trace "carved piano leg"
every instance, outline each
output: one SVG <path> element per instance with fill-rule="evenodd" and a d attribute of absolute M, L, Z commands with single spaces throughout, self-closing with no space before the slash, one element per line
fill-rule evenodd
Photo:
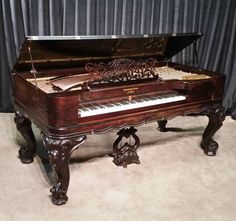
<path fill-rule="evenodd" d="M 27 142 L 27 146 L 21 146 L 21 148 L 19 150 L 19 157 L 22 163 L 27 164 L 32 163 L 36 152 L 36 141 L 31 127 L 31 123 L 29 119 L 28 119 L 22 114 L 18 111 L 16 111 L 14 120 L 16 125 L 17 130 L 19 131 L 26 141 Z"/>
<path fill-rule="evenodd" d="M 166 132 L 167 131 L 166 127 L 167 121 L 165 118 L 164 120 L 160 120 L 156 121 L 158 122 L 158 128 L 157 129 L 161 132 Z"/>
<path fill-rule="evenodd" d="M 133 127 L 129 127 L 131 128 L 126 128 L 122 129 L 117 133 L 118 137 L 115 141 L 113 145 L 113 151 L 114 151 L 112 155 L 114 157 L 113 162 L 118 166 L 122 166 L 125 168 L 126 168 L 128 164 L 137 163 L 135 164 L 140 164 L 139 158 L 136 152 L 136 151 L 140 144 L 140 141 L 137 135 L 135 133 L 138 131 Z M 123 136 L 124 137 L 128 138 L 132 136 L 134 140 L 135 141 L 133 145 L 130 144 L 126 142 L 123 145 L 121 144 Z M 119 146 L 120 143 L 120 148 Z"/>
<path fill-rule="evenodd" d="M 202 148 L 207 156 L 215 156 L 218 148 L 218 146 L 217 142 L 212 139 L 213 136 L 216 132 L 222 125 L 223 122 L 225 118 L 223 107 L 215 107 L 217 108 L 212 108 L 202 112 L 203 114 L 208 116 L 209 120 L 208 124 L 203 134 L 201 145 Z"/>
<path fill-rule="evenodd" d="M 66 196 L 67 192 L 68 189 L 70 176 L 69 171 L 69 159 L 72 152 L 78 148 L 81 144 L 85 142 L 86 138 L 86 136 L 81 136 L 76 138 L 60 139 L 55 138 L 51 138 L 42 133 L 42 136 L 45 147 L 46 147 L 50 163 L 56 174 L 57 178 L 57 184 L 53 185 L 50 191 L 52 194 L 52 202 L 57 205 L 60 205 L 65 204 L 68 199 L 67 194 Z"/>

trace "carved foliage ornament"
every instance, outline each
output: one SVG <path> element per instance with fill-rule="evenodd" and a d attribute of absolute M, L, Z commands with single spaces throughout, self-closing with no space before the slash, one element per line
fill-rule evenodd
<path fill-rule="evenodd" d="M 45 145 L 47 148 L 48 156 L 51 162 L 55 162 L 56 160 L 65 161 L 63 160 L 68 160 L 68 158 L 74 149 L 75 149 L 82 143 L 86 140 L 86 136 L 82 136 L 77 138 L 65 139 L 54 139 L 46 136 L 42 133 L 43 140 Z"/>
<path fill-rule="evenodd" d="M 104 83 L 119 82 L 135 80 L 144 79 L 149 79 L 151 78 L 158 79 L 158 74 L 153 71 L 157 62 L 156 60 L 151 58 L 146 60 L 135 60 L 129 59 L 122 58 L 118 59 L 115 59 L 108 63 L 103 62 L 97 63 L 87 63 L 85 66 L 86 71 L 88 72 L 90 76 L 90 80 L 87 84 L 98 83 Z"/>
<path fill-rule="evenodd" d="M 206 110 L 205 109 L 202 113 L 210 117 L 213 116 L 221 123 L 224 121 L 225 117 L 224 110 L 222 106 L 215 106 L 217 107 L 210 108 Z"/>
<path fill-rule="evenodd" d="M 86 136 L 82 136 L 75 138 L 60 139 L 56 138 L 51 138 L 42 133 L 42 136 L 44 144 L 47 150 L 48 156 L 51 164 L 55 172 L 56 172 L 57 180 L 56 184 L 52 186 L 51 190 L 53 203 L 57 205 L 61 205 L 65 203 L 68 199 L 67 195 L 66 195 L 69 183 L 69 169 L 68 164 L 69 158 L 72 152 L 76 149 L 86 140 Z"/>

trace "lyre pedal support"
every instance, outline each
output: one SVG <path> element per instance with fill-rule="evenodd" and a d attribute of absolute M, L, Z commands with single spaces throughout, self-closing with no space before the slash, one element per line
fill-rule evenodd
<path fill-rule="evenodd" d="M 112 155 L 114 159 L 113 160 L 114 164 L 115 164 L 118 166 L 122 166 L 125 168 L 126 168 L 128 164 L 134 164 L 132 163 L 140 164 L 139 157 L 136 152 L 136 151 L 140 144 L 140 141 L 137 135 L 135 134 L 137 131 L 134 127 L 130 127 L 128 128 L 124 128 L 122 129 L 117 133 L 118 137 L 115 141 L 113 145 L 113 153 Z M 122 142 L 122 138 L 124 137 L 128 139 L 129 139 L 129 143 L 127 142 L 126 141 L 123 145 Z M 134 140 L 134 144 L 130 144 L 131 138 L 135 139 Z"/>

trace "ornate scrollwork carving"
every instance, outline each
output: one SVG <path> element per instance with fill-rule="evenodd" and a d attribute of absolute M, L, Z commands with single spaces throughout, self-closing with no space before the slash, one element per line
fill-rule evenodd
<path fill-rule="evenodd" d="M 139 158 L 136 152 L 136 151 L 140 144 L 140 141 L 137 135 L 135 133 L 138 131 L 133 127 L 129 127 L 131 128 L 125 128 L 121 130 L 117 133 L 118 137 L 115 141 L 113 145 L 113 149 L 114 153 L 111 155 L 114 157 L 113 162 L 118 166 L 128 167 L 127 166 L 128 164 L 137 163 L 135 164 L 140 164 Z M 121 142 L 123 137 L 127 138 L 132 137 L 135 141 L 133 145 L 130 144 L 126 142 L 122 145 L 119 147 L 118 147 Z"/>
<path fill-rule="evenodd" d="M 101 62 L 99 63 L 87 63 L 85 66 L 86 71 L 90 74 L 90 79 L 87 83 L 88 85 L 94 83 L 104 83 L 119 82 L 136 80 L 143 79 L 158 79 L 158 74 L 153 71 L 157 62 L 156 60 L 151 58 L 146 60 L 137 60 L 137 61 L 130 59 L 121 58 L 119 59 L 115 59 L 108 63 Z"/>
<path fill-rule="evenodd" d="M 53 185 L 50 191 L 52 194 L 52 202 L 57 205 L 60 205 L 65 204 L 68 199 L 67 195 L 66 195 L 69 184 L 69 158 L 72 152 L 76 149 L 86 140 L 86 136 L 82 136 L 75 138 L 60 139 L 54 138 L 49 137 L 42 133 L 42 136 L 44 144 L 47 150 L 48 156 L 51 164 L 57 176 L 57 184 Z"/>
<path fill-rule="evenodd" d="M 56 160 L 59 158 L 59 154 L 58 150 L 49 150 L 48 152 L 48 156 L 51 161 Z"/>
<path fill-rule="evenodd" d="M 224 108 L 221 106 L 217 106 L 215 107 L 211 107 L 206 110 L 205 109 L 202 113 L 208 116 L 212 116 L 216 117 L 216 120 L 220 122 L 218 123 L 222 123 L 225 119 Z"/>
<path fill-rule="evenodd" d="M 207 115 L 209 119 L 208 125 L 207 126 L 203 134 L 201 145 L 202 148 L 205 154 L 209 156 L 215 156 L 218 148 L 218 146 L 217 142 L 212 139 L 213 136 L 216 132 L 222 125 L 224 120 L 225 120 L 225 116 L 223 107 L 221 105 L 217 105 L 219 106 L 211 107 L 203 111 L 202 114 Z"/>

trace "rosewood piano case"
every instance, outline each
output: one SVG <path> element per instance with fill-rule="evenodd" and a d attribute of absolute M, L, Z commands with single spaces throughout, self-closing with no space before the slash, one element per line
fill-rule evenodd
<path fill-rule="evenodd" d="M 166 131 L 167 120 L 177 116 L 182 116 L 199 114 L 208 116 L 209 122 L 203 134 L 201 146 L 206 155 L 214 156 L 218 148 L 218 144 L 212 138 L 216 131 L 220 128 L 225 117 L 222 104 L 225 76 L 219 73 L 170 62 L 171 58 L 186 47 L 197 41 L 203 34 L 197 33 L 190 33 L 186 34 L 174 34 L 127 36 L 57 36 L 40 37 L 34 36 L 26 38 L 13 70 L 13 89 L 14 93 L 15 121 L 17 128 L 27 141 L 27 146 L 21 147 L 19 151 L 19 157 L 23 163 L 31 163 L 36 153 L 36 143 L 31 126 L 33 122 L 42 132 L 42 138 L 51 164 L 57 176 L 57 182 L 51 189 L 53 203 L 59 206 L 67 202 L 67 191 L 69 184 L 69 160 L 71 153 L 79 147 L 86 139 L 89 134 L 106 132 L 111 129 L 118 129 L 118 137 L 114 143 L 113 148 L 114 163 L 119 166 L 127 167 L 129 163 L 140 163 L 136 150 L 140 143 L 135 127 L 153 121 L 158 121 L 159 131 Z M 185 97 L 185 100 L 125 110 L 85 117 L 80 116 L 80 108 L 82 104 L 117 103 L 155 94 L 165 95 L 169 93 L 174 93 Z M 40 79 L 48 79 L 48 85 L 56 80 L 75 76 L 79 78 L 89 72 L 88 82 L 84 84 L 78 82 L 78 86 L 70 90 L 63 90 L 52 86 L 52 92 L 43 91 L 39 86 Z M 154 78 L 152 74 L 155 68 L 167 67 L 177 72 L 191 73 L 200 78 L 183 80 L 175 79 L 167 80 L 160 78 L 157 74 Z M 135 140 L 134 145 L 126 143 L 126 146 L 118 147 L 121 139 L 131 137 Z M 135 70 L 142 70 L 139 77 L 135 77 L 134 65 L 138 66 Z M 116 66 L 112 67 L 108 66 L 115 61 Z M 105 68 L 100 68 L 99 64 L 105 64 Z M 93 66 L 93 69 L 88 69 L 88 64 Z M 149 65 L 151 59 L 153 65 Z"/>

